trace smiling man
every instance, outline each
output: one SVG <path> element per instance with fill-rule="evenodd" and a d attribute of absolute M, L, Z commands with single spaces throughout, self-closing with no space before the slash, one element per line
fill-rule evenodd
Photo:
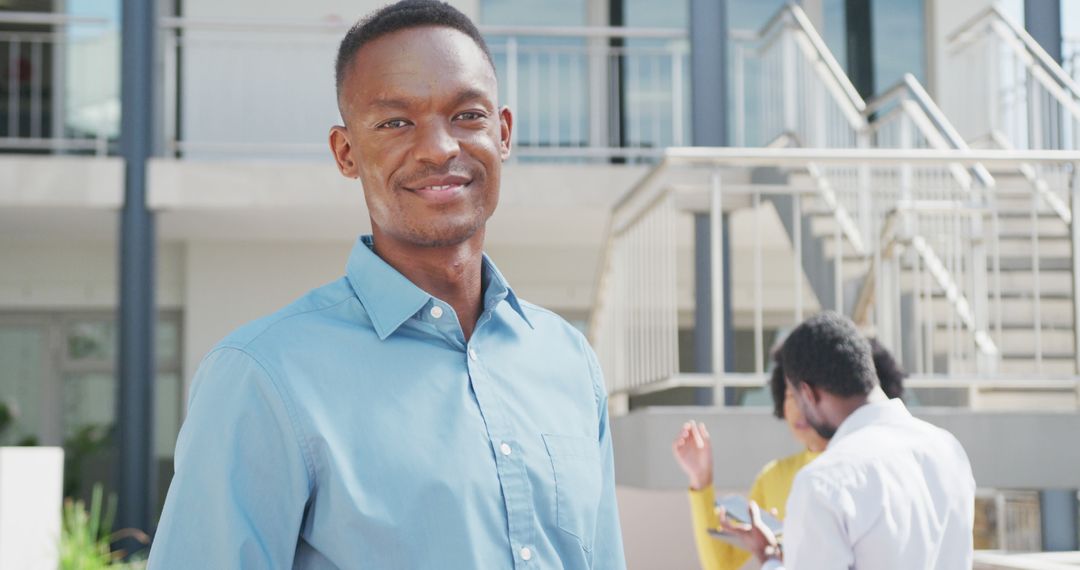
<path fill-rule="evenodd" d="M 210 352 L 198 370 L 176 452 L 176 470 L 149 562 L 152 569 L 181 568 L 573 569 L 625 567 L 615 497 L 606 394 L 597 361 L 582 335 L 557 316 L 518 298 L 483 250 L 486 223 L 498 204 L 501 164 L 510 154 L 512 111 L 498 105 L 495 71 L 487 47 L 473 24 L 456 9 L 436 1 L 405 1 L 383 8 L 351 29 L 341 43 L 337 64 L 338 103 L 345 125 L 331 128 L 330 145 L 340 173 L 361 182 L 373 230 L 357 242 L 342 279 L 313 291 L 291 305 L 232 333 Z"/>

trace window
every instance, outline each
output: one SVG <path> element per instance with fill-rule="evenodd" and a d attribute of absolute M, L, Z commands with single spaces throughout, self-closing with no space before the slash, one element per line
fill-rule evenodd
<path fill-rule="evenodd" d="M 0 443 L 7 445 L 62 445 L 65 449 L 65 496 L 87 497 L 96 481 L 104 483 L 107 489 L 114 487 L 116 444 L 113 432 L 116 417 L 117 379 L 116 362 L 118 335 L 115 316 L 107 312 L 0 314 L 0 399 Z M 163 312 L 158 315 L 156 344 L 157 372 L 155 391 L 154 455 L 158 463 L 158 505 L 160 510 L 172 471 L 173 451 L 180 424 L 183 400 L 180 364 L 181 317 L 177 312 Z M 11 412 L 5 425 L 3 409 Z"/>

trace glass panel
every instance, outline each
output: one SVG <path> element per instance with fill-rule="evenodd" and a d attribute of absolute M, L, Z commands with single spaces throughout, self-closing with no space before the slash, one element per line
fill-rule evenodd
<path fill-rule="evenodd" d="M 824 14 L 824 30 L 820 30 L 827 46 L 842 68 L 847 72 L 845 4 L 845 0 L 824 0 L 823 10 Z"/>
<path fill-rule="evenodd" d="M 72 322 L 67 331 L 67 357 L 70 362 L 94 362 L 113 366 L 118 350 L 118 332 L 115 321 L 98 319 Z M 156 327 L 155 356 L 159 366 L 175 366 L 179 358 L 179 337 L 180 333 L 178 320 L 159 318 Z"/>
<path fill-rule="evenodd" d="M 587 20 L 587 6 L 585 0 L 480 0 L 480 20 L 481 24 L 500 25 L 559 26 L 578 26 L 585 25 Z"/>
<path fill-rule="evenodd" d="M 113 425 L 115 414 L 116 382 L 110 373 L 77 373 L 65 375 L 63 383 L 63 423 L 65 459 L 64 495 L 85 498 L 89 496 L 95 483 L 104 483 L 107 493 L 113 490 L 113 478 L 112 460 L 115 456 L 115 443 L 113 439 Z"/>
<path fill-rule="evenodd" d="M 500 83 L 500 101 L 510 106 L 515 115 L 515 141 L 520 147 L 586 147 L 589 133 L 589 116 L 587 99 L 589 59 L 585 41 L 580 38 L 514 36 L 512 45 L 506 36 L 486 37 L 492 53 Z M 587 5 L 585 0 L 480 0 L 480 21 L 487 25 L 509 25 L 562 27 L 587 25 Z M 516 101 L 509 101 L 510 88 L 509 83 L 511 65 L 516 69 Z M 512 56 L 511 50 L 516 50 L 516 57 Z"/>
<path fill-rule="evenodd" d="M 77 24 L 68 28 L 66 40 L 66 54 L 64 108 L 66 120 L 65 128 L 67 136 L 116 138 L 119 128 L 119 71 L 120 59 L 118 22 L 119 18 L 119 3 L 115 0 L 67 0 L 66 11 L 70 16 L 100 18 L 108 20 L 112 24 Z"/>
<path fill-rule="evenodd" d="M 621 130 L 623 146 L 645 148 L 659 148 L 689 144 L 690 83 L 689 40 L 631 38 L 626 41 L 625 54 L 619 63 L 624 93 Z M 624 0 L 624 25 L 633 28 L 666 28 L 689 30 L 689 0 L 661 3 L 649 0 Z M 680 120 L 682 137 L 676 141 L 675 119 Z M 677 74 L 681 75 L 681 85 L 675 86 Z M 675 118 L 676 109 L 682 109 L 682 117 Z M 677 95 L 682 99 L 677 103 L 674 99 Z"/>
<path fill-rule="evenodd" d="M 159 366 L 178 363 L 179 355 L 180 342 L 179 338 L 180 332 L 179 323 L 174 320 L 159 319 L 156 328 L 156 334 L 155 357 Z"/>
<path fill-rule="evenodd" d="M 758 31 L 768 20 L 772 16 L 786 4 L 787 0 L 729 0 L 727 9 L 728 25 L 731 30 L 739 30 Z"/>
<path fill-rule="evenodd" d="M 64 432 L 66 437 L 71 437 L 87 427 L 112 425 L 115 417 L 116 381 L 113 375 L 108 373 L 67 374 L 64 380 L 63 402 L 64 418 Z"/>
<path fill-rule="evenodd" d="M 117 334 L 115 323 L 111 321 L 97 320 L 99 321 L 84 321 L 73 323 L 68 330 L 67 341 L 68 359 L 74 362 L 81 361 L 106 361 L 111 362 L 115 357 L 115 349 L 117 341 Z"/>
<path fill-rule="evenodd" d="M 925 33 L 923 6 L 923 0 L 877 0 L 872 3 L 874 70 L 875 93 L 881 93 L 899 81 L 905 73 L 912 73 L 921 83 L 925 84 Z"/>
<path fill-rule="evenodd" d="M 45 329 L 36 327 L 0 326 L 0 382 L 0 445 L 35 444 L 40 436 L 41 388 L 45 381 Z"/>

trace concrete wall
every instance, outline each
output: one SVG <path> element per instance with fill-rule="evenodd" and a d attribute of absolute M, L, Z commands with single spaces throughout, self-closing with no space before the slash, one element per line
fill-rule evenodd
<path fill-rule="evenodd" d="M 926 0 L 925 9 L 928 47 L 927 51 L 928 63 L 928 90 L 939 104 L 944 101 L 943 94 L 953 87 L 948 81 L 962 77 L 946 66 L 947 38 L 978 13 L 996 4 L 1008 15 L 1023 26 L 1023 0 Z"/>
<path fill-rule="evenodd" d="M 0 310 L 29 311 L 73 310 L 112 310 L 118 305 L 118 247 L 115 241 L 62 240 L 59 236 L 50 241 L 32 240 L 4 240 L 0 242 Z M 182 294 L 184 277 L 183 247 L 178 244 L 164 244 L 159 247 L 157 255 L 157 304 L 162 309 L 180 308 L 183 304 Z"/>

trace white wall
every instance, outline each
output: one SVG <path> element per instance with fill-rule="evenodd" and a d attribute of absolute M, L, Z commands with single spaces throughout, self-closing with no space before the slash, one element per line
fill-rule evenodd
<path fill-rule="evenodd" d="M 700 568 L 695 547 L 688 496 L 686 491 L 667 491 L 643 489 L 626 486 L 617 486 L 616 491 L 628 570 L 696 570 Z"/>
<path fill-rule="evenodd" d="M 947 65 L 947 37 L 979 12 L 994 4 L 996 0 L 927 0 L 925 5 L 927 25 L 926 36 L 929 42 L 927 49 L 928 59 L 928 89 L 932 97 L 941 104 L 946 99 L 942 96 L 954 87 L 949 84 L 950 79 L 955 79 L 956 72 Z"/>
<path fill-rule="evenodd" d="M 0 306 L 0 310 L 49 310 L 114 309 L 119 305 L 119 282 L 118 245 L 111 241 L 62 240 L 55 238 L 49 241 L 35 240 L 0 240 Z M 157 272 L 157 303 L 160 308 L 177 308 L 182 305 L 183 275 L 182 255 L 183 249 L 179 244 L 162 244 L 158 249 L 156 262 Z"/>
<path fill-rule="evenodd" d="M 266 315 L 284 306 L 313 288 L 331 281 L 342 275 L 352 243 L 241 243 L 193 241 L 187 245 L 184 265 L 187 278 L 185 290 L 184 365 L 185 381 L 189 382 L 199 363 L 208 350 L 232 330 L 249 321 Z"/>

